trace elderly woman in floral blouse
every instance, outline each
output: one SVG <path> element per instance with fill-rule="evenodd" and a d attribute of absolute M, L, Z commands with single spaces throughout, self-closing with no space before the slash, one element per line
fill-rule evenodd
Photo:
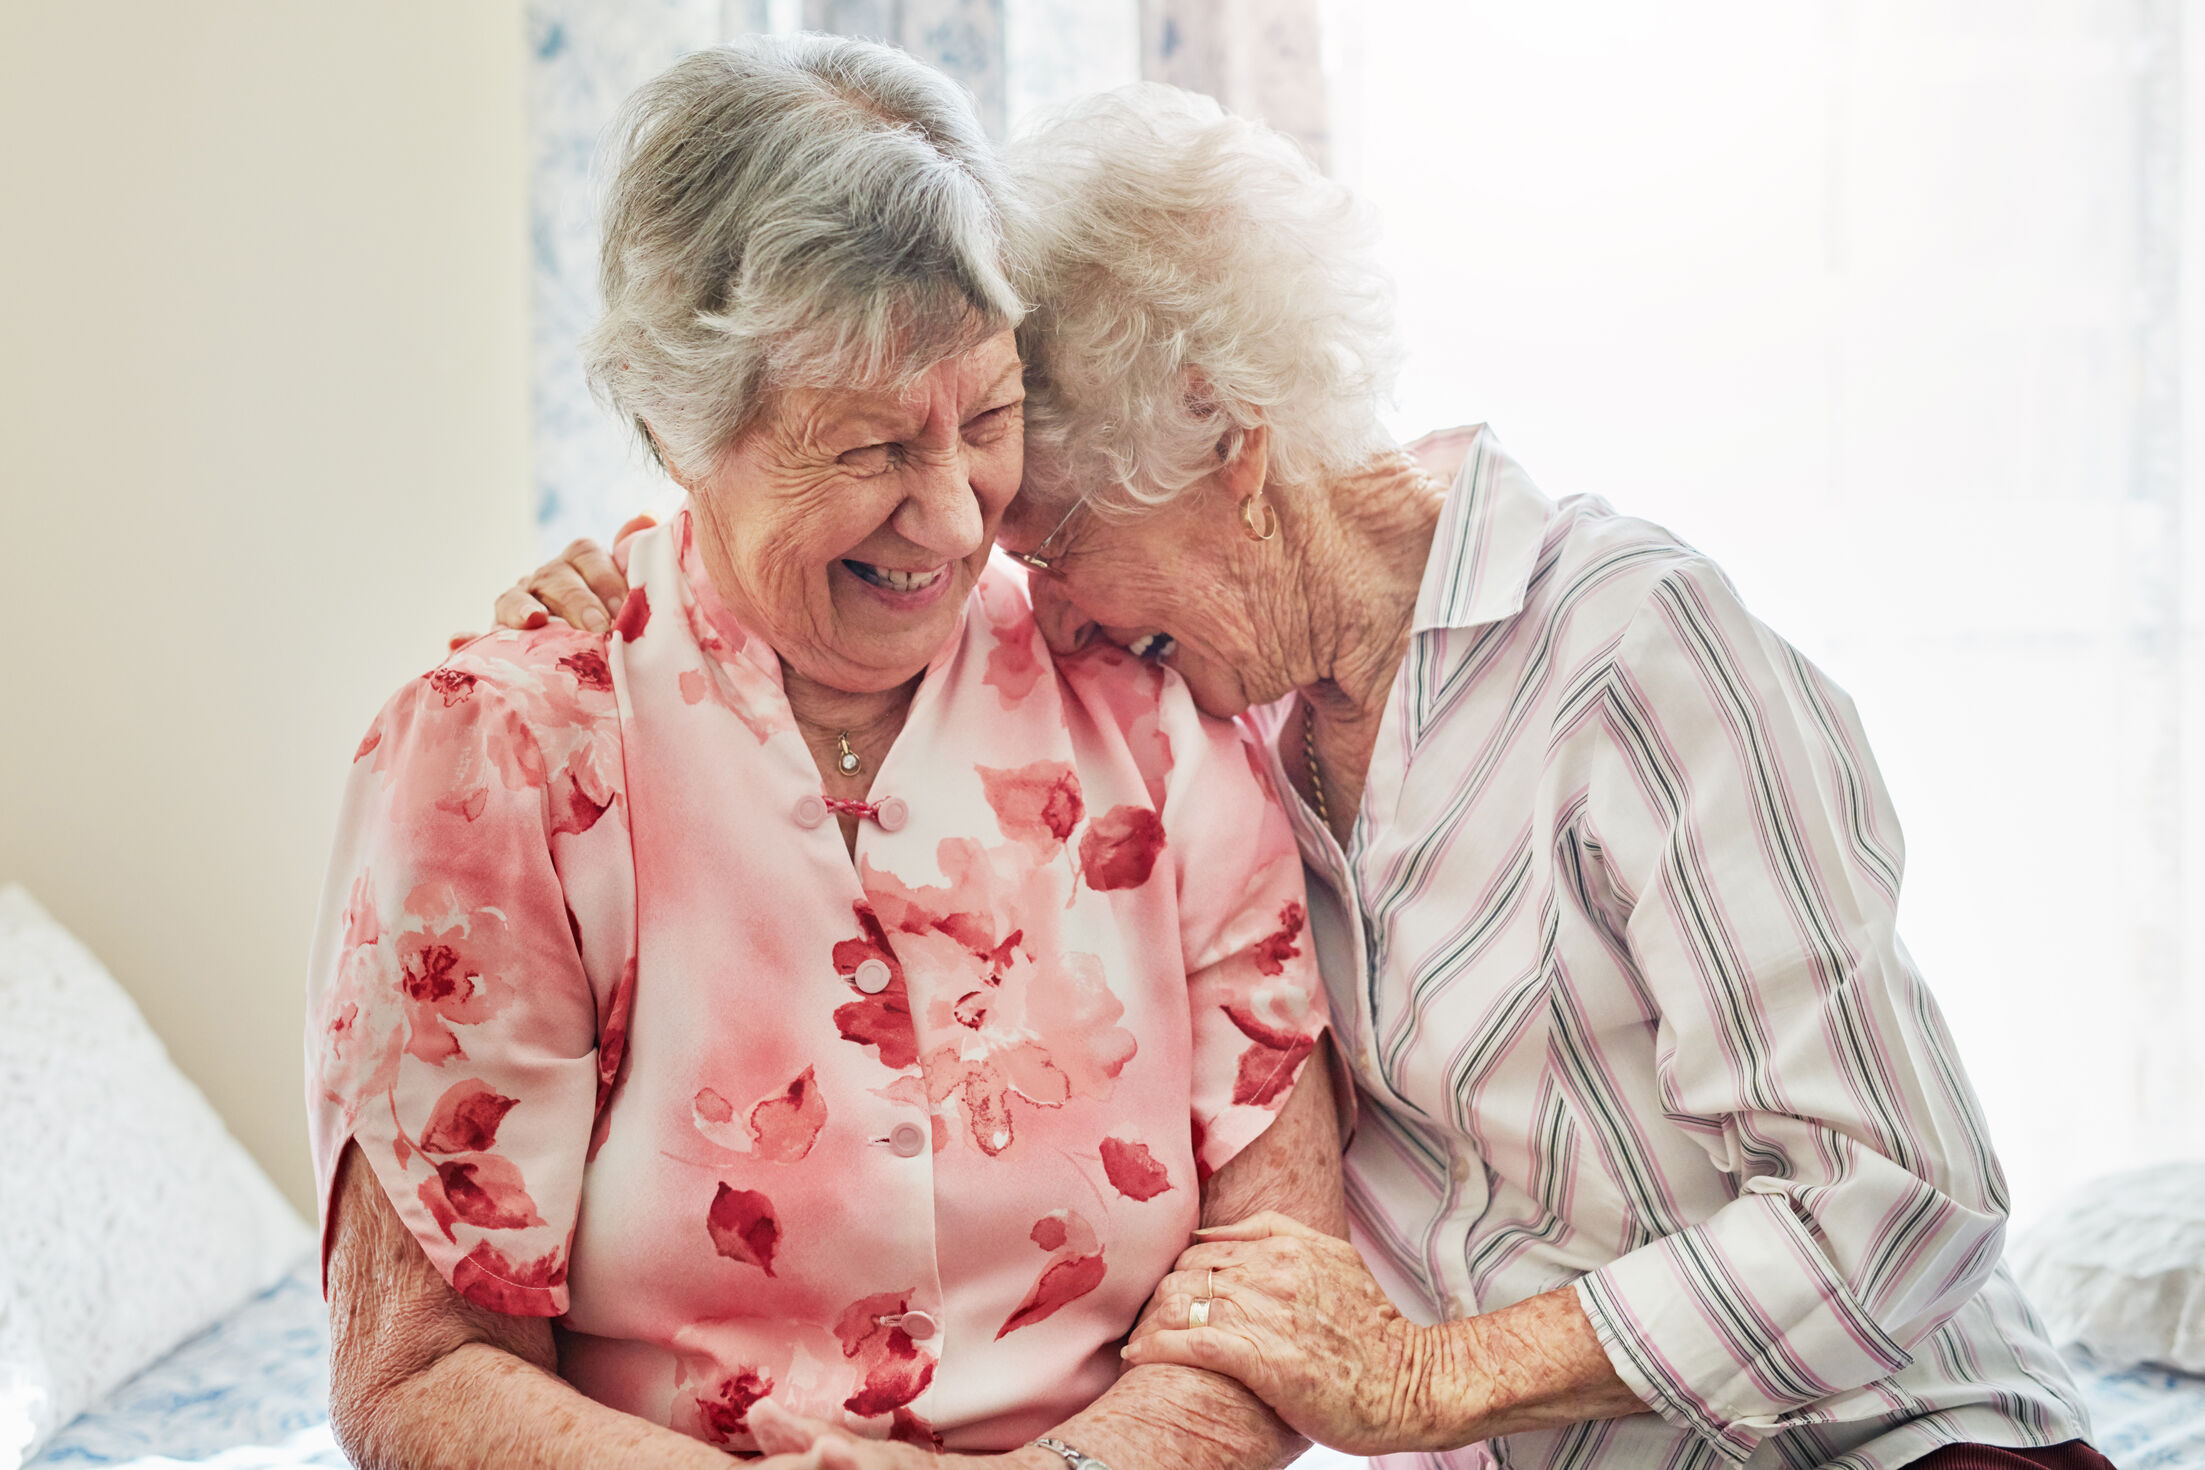
<path fill-rule="evenodd" d="M 1021 470 L 1020 302 L 1005 265 L 1006 190 L 963 97 L 937 76 L 885 49 L 815 37 L 692 55 L 632 103 L 604 246 L 605 317 L 588 349 L 599 382 L 692 496 L 680 516 L 627 546 L 628 594 L 610 628 L 499 634 L 466 647 L 391 700 L 357 749 L 312 964 L 308 1087 L 333 1304 L 333 1420 L 357 1465 L 701 1465 L 798 1436 L 797 1465 L 922 1458 L 943 1447 L 1021 1467 L 1274 1464 L 1296 1440 L 1237 1384 L 1179 1367 L 1122 1376 L 1116 1347 L 1193 1229 L 1279 1208 L 1342 1229 L 1326 1068 L 1306 1065 L 1325 1028 L 1292 832 L 1230 725 L 1204 720 L 1178 680 L 1115 649 L 1060 661 L 1040 639 L 1021 580 L 988 560 Z"/>
<path fill-rule="evenodd" d="M 1413 457 L 1392 447 L 1376 414 L 1389 358 L 1384 282 L 1360 251 L 1352 205 L 1278 138 L 1169 89 L 1141 88 L 1082 104 L 1020 144 L 1013 165 L 1036 227 L 1021 335 L 1030 393 L 1026 477 L 1002 538 L 1032 569 L 1036 614 L 1053 650 L 1122 645 L 1172 669 L 1210 714 L 1247 714 L 1257 758 L 1282 788 L 1311 877 L 1312 928 L 1360 1106 L 1345 1169 L 1361 1250 L 1277 1215 L 1207 1233 L 1165 1282 L 1125 1352 L 1129 1363 L 1195 1365 L 1238 1377 L 1313 1440 L 1414 1465 L 1611 1466 L 2097 1467 L 2076 1391 L 1999 1259 L 2006 1196 L 1984 1122 L 1934 1002 L 1894 933 L 1902 855 L 1894 817 L 1848 700 L 1743 607 L 1724 576 L 1688 546 L 1591 498 L 1551 502 L 1483 430 L 1438 436 Z M 557 610 L 585 617 L 593 599 L 571 568 L 532 581 Z M 515 593 L 501 616 L 539 611 Z"/>

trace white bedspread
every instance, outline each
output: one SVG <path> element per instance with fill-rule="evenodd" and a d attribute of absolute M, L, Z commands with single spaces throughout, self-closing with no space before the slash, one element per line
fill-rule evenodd
<path fill-rule="evenodd" d="M 29 1465 L 34 1470 L 65 1466 L 120 1465 L 146 1470 L 176 1466 L 217 1466 L 241 1470 L 289 1470 L 293 1467 L 346 1465 L 330 1433 L 327 1417 L 328 1334 L 314 1260 L 310 1256 L 273 1288 L 135 1377 L 100 1405 L 65 1427 Z"/>

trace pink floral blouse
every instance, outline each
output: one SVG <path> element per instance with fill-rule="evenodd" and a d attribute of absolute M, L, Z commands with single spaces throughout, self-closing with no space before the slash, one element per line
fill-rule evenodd
<path fill-rule="evenodd" d="M 1324 997 L 1306 948 L 1301 866 L 1283 814 L 1232 727 L 1202 719 L 1178 680 L 1111 649 L 1057 664 L 1039 637 L 1019 578 L 991 568 L 882 760 L 852 862 L 785 699 L 775 653 L 734 623 L 712 593 L 683 516 L 628 543 L 631 594 L 609 636 L 555 628 L 479 639 L 390 700 L 356 754 L 311 966 L 308 1059 L 313 1148 L 324 1202 L 345 1142 L 355 1139 L 428 1259 L 468 1299 L 507 1313 L 559 1317 L 561 1374 L 594 1399 L 733 1449 L 749 1449 L 746 1412 L 761 1396 L 868 1434 L 983 1451 L 1016 1445 L 1078 1410 L 1112 1382 L 1120 1338 L 1197 1223 L 1199 1182 L 1268 1126 L 1326 1023 Z"/>

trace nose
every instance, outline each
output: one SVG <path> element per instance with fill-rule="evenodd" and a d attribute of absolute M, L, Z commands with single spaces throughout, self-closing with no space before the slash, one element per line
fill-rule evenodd
<path fill-rule="evenodd" d="M 970 555 L 980 547 L 985 536 L 985 520 L 962 453 L 935 458 L 930 456 L 916 464 L 907 484 L 907 494 L 890 518 L 891 527 L 904 539 L 954 562 Z"/>
<path fill-rule="evenodd" d="M 1075 652 L 1091 641 L 1097 632 L 1097 625 L 1086 619 L 1064 590 L 1061 579 L 1038 571 L 1030 571 L 1029 576 L 1030 593 L 1037 624 L 1053 654 L 1064 655 Z"/>

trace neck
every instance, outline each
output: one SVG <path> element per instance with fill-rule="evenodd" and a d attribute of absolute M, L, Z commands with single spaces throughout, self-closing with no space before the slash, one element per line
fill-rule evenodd
<path fill-rule="evenodd" d="M 834 689 L 804 678 L 783 662 L 784 689 L 789 705 L 809 745 L 817 752 L 835 751 L 839 737 L 846 733 L 870 774 L 900 730 L 919 681 L 917 677 L 887 691 L 856 693 Z"/>
<path fill-rule="evenodd" d="M 1445 488 L 1405 453 L 1395 451 L 1292 501 L 1305 524 L 1298 529 L 1299 596 L 1311 640 L 1298 684 L 1325 723 L 1376 726 L 1407 648 L 1415 605 L 1444 500 Z"/>

